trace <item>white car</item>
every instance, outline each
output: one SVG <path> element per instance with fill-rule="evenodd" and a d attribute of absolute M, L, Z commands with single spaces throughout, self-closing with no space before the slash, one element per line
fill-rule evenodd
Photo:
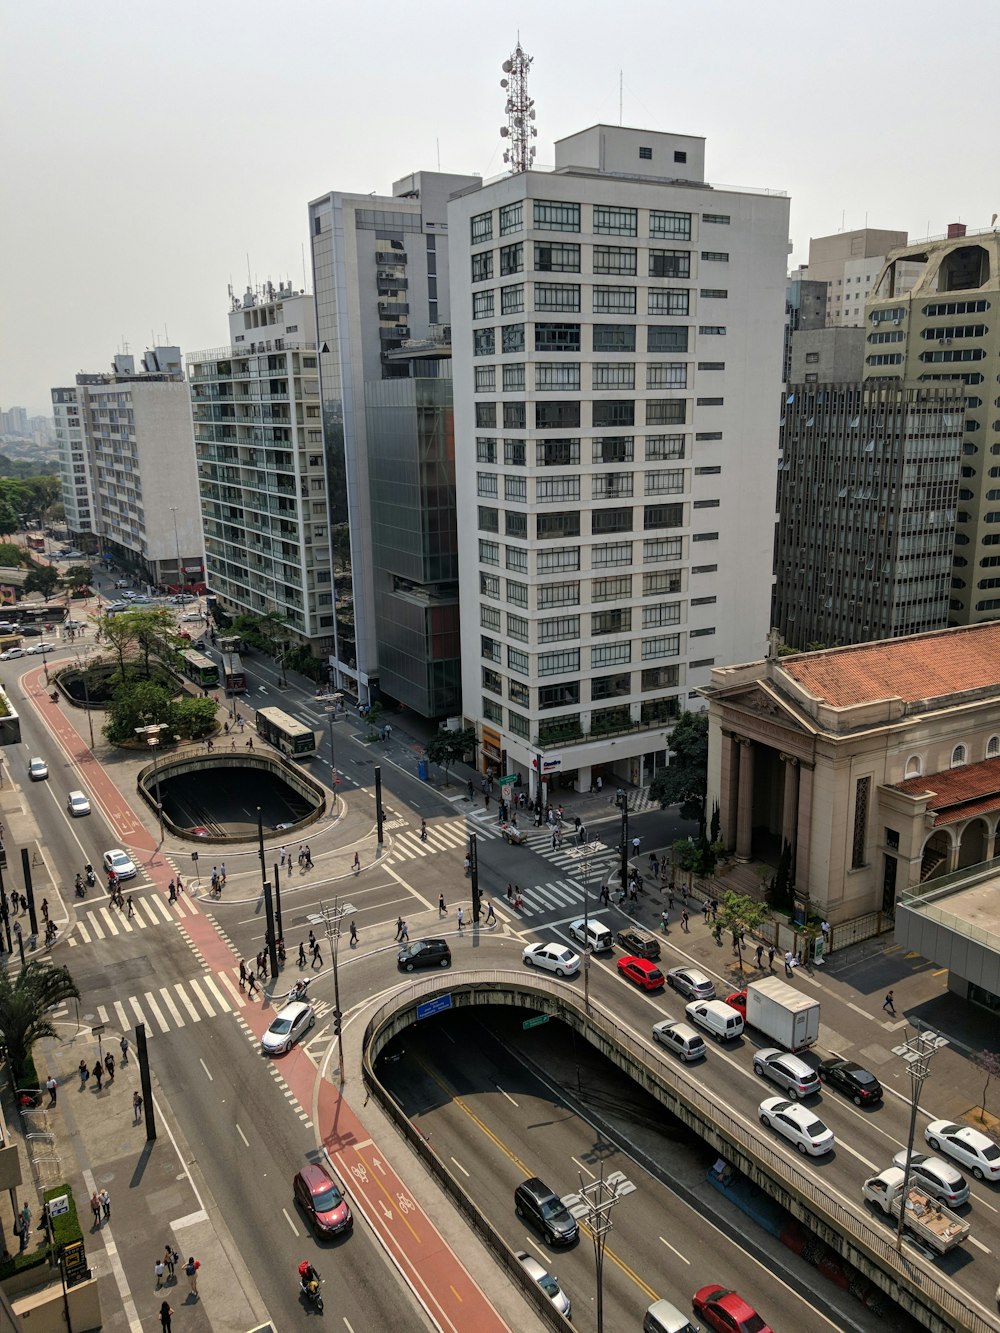
<path fill-rule="evenodd" d="M 7 661 L 22 658 L 25 654 L 25 649 L 18 647 L 13 647 L 0 653 L 0 660 Z"/>
<path fill-rule="evenodd" d="M 74 817 L 88 815 L 92 812 L 90 802 L 83 791 L 76 790 L 69 793 L 67 803 L 67 807 L 70 813 Z"/>
<path fill-rule="evenodd" d="M 910 1172 L 912 1182 L 922 1188 L 934 1198 L 952 1208 L 960 1206 L 968 1201 L 970 1194 L 968 1183 L 957 1168 L 940 1158 L 914 1151 L 910 1158 Z M 905 1169 L 907 1153 L 905 1149 L 894 1154 L 893 1165 Z"/>
<path fill-rule="evenodd" d="M 568 1319 L 571 1315 L 571 1301 L 560 1287 L 555 1277 L 547 1272 L 540 1263 L 526 1252 L 516 1252 L 516 1257 L 529 1277 L 539 1285 L 548 1297 L 558 1312 Z"/>
<path fill-rule="evenodd" d="M 31 645 L 26 650 L 26 654 L 31 655 L 49 653 L 56 651 L 57 645 L 48 641 L 42 640 L 41 642 Z"/>
<path fill-rule="evenodd" d="M 29 761 L 28 770 L 30 781 L 37 781 L 46 780 L 49 775 L 49 771 L 47 763 L 39 757 L 32 757 Z"/>
<path fill-rule="evenodd" d="M 925 1139 L 935 1152 L 943 1152 L 968 1168 L 976 1179 L 995 1181 L 1000 1179 L 1000 1145 L 984 1133 L 969 1126 L 963 1126 L 944 1120 L 930 1122 L 925 1131 Z"/>
<path fill-rule="evenodd" d="M 580 956 L 572 951 L 568 946 L 556 943 L 540 943 L 528 945 L 523 951 L 522 958 L 526 965 L 539 967 L 553 972 L 559 977 L 575 975 L 580 969 Z"/>
<path fill-rule="evenodd" d="M 106 851 L 103 858 L 104 866 L 106 871 L 114 871 L 120 881 L 136 877 L 137 871 L 133 862 L 123 849 L 117 848 Z"/>
<path fill-rule="evenodd" d="M 796 1147 L 802 1155 L 820 1156 L 830 1152 L 834 1146 L 834 1134 L 813 1112 L 799 1103 L 778 1097 L 765 1099 L 760 1105 L 758 1111 L 761 1123 L 766 1127 L 772 1127 Z"/>
<path fill-rule="evenodd" d="M 182 621 L 187 622 L 197 622 L 203 620 L 203 614 L 199 611 L 192 611 L 184 614 L 181 618 Z"/>
<path fill-rule="evenodd" d="M 270 1055 L 288 1053 L 299 1038 L 315 1025 L 315 1013 L 311 1005 L 303 1001 L 293 1001 L 282 1008 L 273 1020 L 261 1039 L 263 1052 Z"/>

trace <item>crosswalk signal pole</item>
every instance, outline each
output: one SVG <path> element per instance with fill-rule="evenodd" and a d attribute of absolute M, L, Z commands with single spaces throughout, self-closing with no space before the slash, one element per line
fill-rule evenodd
<path fill-rule="evenodd" d="M 472 900 L 472 916 L 474 923 L 478 923 L 481 913 L 481 900 L 478 879 L 477 839 L 475 834 L 470 834 L 469 841 L 469 853 Z"/>
<path fill-rule="evenodd" d="M 377 840 L 379 849 L 382 849 L 384 842 L 383 815 L 382 802 L 381 771 L 380 765 L 376 765 L 374 769 L 377 828 Z"/>
<path fill-rule="evenodd" d="M 627 885 L 628 873 L 629 832 L 628 823 L 628 799 L 627 794 L 623 792 L 621 798 L 621 888 L 624 893 Z"/>

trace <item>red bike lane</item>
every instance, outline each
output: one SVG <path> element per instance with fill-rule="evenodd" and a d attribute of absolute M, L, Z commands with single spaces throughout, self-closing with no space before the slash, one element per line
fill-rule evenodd
<path fill-rule="evenodd" d="M 356 1209 L 367 1221 L 434 1324 L 448 1333 L 509 1333 L 509 1327 L 413 1197 L 338 1088 L 320 1076 L 312 1060 L 299 1046 L 280 1060 L 281 1075 L 303 1108 L 315 1107 L 313 1119 L 319 1127 L 321 1143 L 337 1167 Z M 92 799 L 97 800 L 125 847 L 142 859 L 153 885 L 165 894 L 173 871 L 158 851 L 156 838 L 139 819 L 102 765 L 96 760 L 61 703 L 51 703 L 47 692 L 34 688 L 43 676 L 40 670 L 23 675 L 21 686 L 66 754 L 85 771 Z M 200 911 L 176 922 L 204 962 L 207 971 L 237 971 L 238 961 L 230 947 L 220 938 L 212 921 Z M 239 1016 L 260 1038 L 275 1014 L 269 998 L 261 1004 L 247 1003 Z"/>

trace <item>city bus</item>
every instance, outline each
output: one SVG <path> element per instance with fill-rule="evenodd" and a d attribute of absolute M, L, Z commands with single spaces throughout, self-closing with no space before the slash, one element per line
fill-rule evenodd
<path fill-rule="evenodd" d="M 246 676 L 239 653 L 227 652 L 222 654 L 222 677 L 226 693 L 241 693 L 246 691 L 247 685 Z"/>
<path fill-rule="evenodd" d="M 33 535 L 26 537 L 26 545 L 29 550 L 45 553 L 45 538 L 42 536 Z"/>
<path fill-rule="evenodd" d="M 229 634 L 218 636 L 217 645 L 220 652 L 225 653 L 240 653 L 243 649 L 242 638 L 238 635 Z"/>
<path fill-rule="evenodd" d="M 203 653 L 192 650 L 180 652 L 182 671 L 187 677 L 203 688 L 217 686 L 220 680 L 218 667 L 214 661 Z"/>
<path fill-rule="evenodd" d="M 264 707 L 256 711 L 256 725 L 259 736 L 290 757 L 299 758 L 315 754 L 316 750 L 316 736 L 314 731 L 301 722 L 275 707 Z"/>

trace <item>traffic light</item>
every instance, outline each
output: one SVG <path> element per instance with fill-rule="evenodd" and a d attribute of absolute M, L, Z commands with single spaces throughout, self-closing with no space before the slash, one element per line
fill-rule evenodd
<path fill-rule="evenodd" d="M 339 1036 L 341 1031 L 342 1010 L 336 1009 L 333 1011 L 334 1023 L 334 1034 Z"/>

